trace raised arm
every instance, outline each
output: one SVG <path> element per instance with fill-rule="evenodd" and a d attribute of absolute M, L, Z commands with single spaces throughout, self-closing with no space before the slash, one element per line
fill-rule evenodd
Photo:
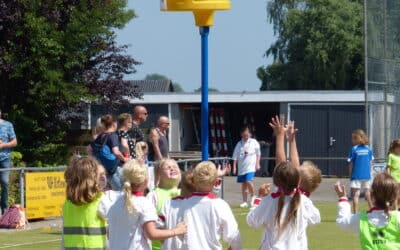
<path fill-rule="evenodd" d="M 285 118 L 283 117 L 276 116 L 272 118 L 270 123 L 269 124 L 270 126 L 273 130 L 276 137 L 276 150 L 275 157 L 276 165 L 278 165 L 283 162 L 287 161 L 286 157 L 284 145 L 285 136 L 287 128 L 284 127 Z"/>
<path fill-rule="evenodd" d="M 290 159 L 291 163 L 296 167 L 300 167 L 300 161 L 297 147 L 296 136 L 298 129 L 295 128 L 295 124 L 294 121 L 290 121 L 288 125 L 287 131 L 286 136 L 287 134 L 287 139 L 289 143 Z"/>

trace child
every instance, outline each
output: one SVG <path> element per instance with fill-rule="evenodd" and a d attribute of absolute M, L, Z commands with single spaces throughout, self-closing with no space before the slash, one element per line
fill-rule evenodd
<path fill-rule="evenodd" d="M 66 193 L 67 199 L 63 207 L 63 212 L 62 249 L 105 249 L 106 245 L 106 223 L 104 219 L 98 216 L 97 211 L 102 196 L 101 185 L 101 173 L 104 174 L 104 170 L 100 164 L 92 157 L 85 157 L 81 158 L 73 158 L 65 171 L 66 189 Z"/>
<path fill-rule="evenodd" d="M 137 142 L 135 150 L 136 154 L 136 159 L 141 161 L 147 166 L 149 179 L 148 185 L 148 189 L 149 191 L 153 191 L 155 187 L 155 178 L 154 167 L 151 165 L 149 165 L 148 156 L 148 146 L 146 142 L 142 141 L 141 142 Z"/>
<path fill-rule="evenodd" d="M 158 186 L 151 192 L 147 196 L 147 197 L 156 209 L 158 215 L 159 214 L 164 203 L 168 200 L 180 195 L 180 189 L 177 189 L 181 178 L 181 174 L 180 170 L 176 161 L 172 159 L 166 159 L 162 160 L 156 168 L 155 178 L 159 180 Z M 161 249 L 161 242 L 153 241 L 153 249 Z"/>
<path fill-rule="evenodd" d="M 238 174 L 237 181 L 239 183 L 241 183 L 242 198 L 242 202 L 239 206 L 243 208 L 248 207 L 247 198 L 247 191 L 250 195 L 252 199 L 254 195 L 254 187 L 253 183 L 255 172 L 260 169 L 260 146 L 258 142 L 254 139 L 250 138 L 251 136 L 250 130 L 248 127 L 244 127 L 241 131 L 241 141 L 237 143 L 232 157 L 233 159 L 233 174 Z M 237 170 L 236 165 L 238 168 Z"/>
<path fill-rule="evenodd" d="M 391 142 L 389 150 L 388 157 L 387 167 L 386 169 L 389 174 L 393 176 L 394 179 L 399 183 L 400 183 L 400 139 L 396 139 Z"/>
<path fill-rule="evenodd" d="M 221 238 L 230 245 L 230 249 L 234 250 L 238 249 L 242 249 L 242 245 L 237 223 L 229 206 L 224 200 L 216 197 L 211 193 L 218 177 L 217 169 L 214 163 L 210 162 L 202 162 L 197 165 L 193 171 L 193 183 L 196 190 L 191 196 L 185 199 L 175 199 L 176 202 L 166 203 L 162 210 L 162 215 L 165 216 L 167 228 L 173 228 L 177 222 L 183 219 L 187 222 L 188 228 L 188 233 L 182 238 L 174 237 L 176 238 L 166 240 L 163 245 L 163 249 L 173 250 L 178 249 L 187 249 L 218 250 L 223 248 L 220 242 Z"/>
<path fill-rule="evenodd" d="M 300 174 L 298 168 L 294 167 L 290 162 L 284 162 L 275 167 L 273 178 L 273 183 L 277 186 L 279 191 L 263 198 L 259 206 L 252 208 L 250 212 L 247 216 L 247 222 L 250 227 L 265 227 L 263 238 L 261 244 L 260 249 L 300 249 L 298 250 L 308 249 L 306 230 L 309 225 L 320 223 L 320 214 L 318 210 L 313 204 L 311 200 L 299 192 L 298 187 L 300 180 Z"/>
<path fill-rule="evenodd" d="M 107 219 L 109 224 L 109 248 L 125 250 L 132 249 L 152 249 L 149 240 L 163 240 L 170 237 L 174 237 L 186 233 L 186 225 L 182 223 L 177 224 L 176 228 L 168 230 L 160 230 L 156 228 L 156 222 L 158 218 L 154 206 L 144 197 L 143 193 L 147 185 L 148 179 L 146 167 L 140 161 L 132 160 L 123 165 L 123 180 L 124 184 L 123 193 L 111 206 L 100 206 L 99 213 Z M 108 211 L 103 209 L 103 207 L 109 207 Z"/>
<path fill-rule="evenodd" d="M 339 198 L 338 211 L 336 222 L 338 226 L 358 233 L 360 240 L 362 250 L 377 249 L 400 249 L 400 239 L 399 235 L 400 221 L 400 217 L 396 203 L 399 193 L 398 183 L 387 173 L 382 173 L 375 176 L 372 184 L 371 195 L 374 201 L 374 207 L 367 212 L 362 212 L 355 214 L 351 214 L 351 207 L 347 199 L 345 188 L 338 183 L 335 186 L 335 190 Z"/>
<path fill-rule="evenodd" d="M 295 127 L 294 121 L 290 121 L 288 125 L 284 127 L 284 117 L 280 118 L 277 116 L 274 118 L 272 118 L 270 125 L 274 132 L 276 136 L 276 164 L 278 165 L 283 162 L 286 162 L 286 156 L 284 143 L 285 135 L 289 143 L 290 155 L 290 160 L 293 166 L 298 167 L 300 172 L 300 179 L 299 190 L 305 195 L 309 197 L 318 187 L 322 180 L 321 172 L 313 162 L 309 161 L 304 161 L 300 166 L 300 161 L 297 148 L 296 138 L 296 134 L 298 130 Z"/>
<path fill-rule="evenodd" d="M 366 135 L 363 130 L 355 130 L 352 134 L 352 142 L 353 146 L 349 154 L 348 158 L 350 178 L 351 178 L 350 185 L 352 193 L 353 201 L 353 213 L 357 213 L 358 209 L 359 199 L 360 193 L 360 189 L 364 189 L 369 208 L 372 208 L 372 204 L 370 196 L 371 176 L 371 164 L 373 159 L 373 154 L 371 150 L 368 146 L 368 139 Z"/>

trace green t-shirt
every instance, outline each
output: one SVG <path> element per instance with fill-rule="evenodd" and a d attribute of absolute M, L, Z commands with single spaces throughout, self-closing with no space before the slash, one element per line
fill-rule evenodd
<path fill-rule="evenodd" d="M 399 156 L 395 154 L 391 153 L 388 157 L 387 167 L 390 169 L 390 173 L 396 181 L 400 183 L 400 156 Z"/>
<path fill-rule="evenodd" d="M 367 214 L 365 211 L 360 213 L 360 240 L 361 246 L 363 250 L 389 250 L 400 249 L 400 234 L 399 232 L 400 228 L 398 224 L 398 211 L 391 213 L 387 224 L 382 227 L 378 227 L 374 225 L 368 220 Z"/>

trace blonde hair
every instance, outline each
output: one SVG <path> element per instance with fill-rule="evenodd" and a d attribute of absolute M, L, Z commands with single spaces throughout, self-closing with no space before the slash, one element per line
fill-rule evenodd
<path fill-rule="evenodd" d="M 137 160 L 130 160 L 123 165 L 122 177 L 124 185 L 123 186 L 124 197 L 127 210 L 129 214 L 132 214 L 135 210 L 134 204 L 132 202 L 131 197 L 132 189 L 140 187 L 148 178 L 147 168 L 144 164 Z"/>
<path fill-rule="evenodd" d="M 74 204 L 79 205 L 87 204 L 95 200 L 97 196 L 101 193 L 101 188 L 99 184 L 98 175 L 99 169 L 101 166 L 99 162 L 94 158 L 89 156 L 80 158 L 72 157 L 68 166 L 64 174 L 66 182 L 66 194 L 67 198 Z"/>
<path fill-rule="evenodd" d="M 137 142 L 135 146 L 135 151 L 137 160 L 138 159 L 143 159 L 144 155 L 145 155 L 144 152 L 146 149 L 148 152 L 148 146 L 146 142 L 142 141 L 138 142 Z"/>
<path fill-rule="evenodd" d="M 203 161 L 196 165 L 196 166 L 193 171 L 193 183 L 197 190 L 201 187 L 212 187 L 216 181 L 218 177 L 218 175 L 216 166 L 213 162 L 209 161 Z"/>
<path fill-rule="evenodd" d="M 311 193 L 315 191 L 321 183 L 322 179 L 321 171 L 318 168 L 313 162 L 309 161 L 304 161 L 302 165 L 301 165 L 299 169 L 300 173 L 300 187 L 305 191 Z"/>
<path fill-rule="evenodd" d="M 132 116 L 128 113 L 123 113 L 119 115 L 118 118 L 118 122 L 119 126 L 125 125 L 125 123 L 130 122 L 132 122 Z"/>
<path fill-rule="evenodd" d="M 181 195 L 184 196 L 188 196 L 196 190 L 196 189 L 193 182 L 193 169 L 190 169 L 186 171 L 182 174 L 181 184 L 180 182 L 181 190 Z"/>
<path fill-rule="evenodd" d="M 352 136 L 355 140 L 356 142 L 357 140 L 357 144 L 366 145 L 367 145 L 369 144 L 369 140 L 366 134 L 363 130 L 359 129 L 352 131 Z"/>

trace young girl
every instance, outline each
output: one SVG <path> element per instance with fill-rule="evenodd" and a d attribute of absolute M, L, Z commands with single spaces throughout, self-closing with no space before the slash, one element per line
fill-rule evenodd
<path fill-rule="evenodd" d="M 388 159 L 387 166 L 386 170 L 396 181 L 400 183 L 400 139 L 396 139 L 391 142 L 388 155 Z"/>
<path fill-rule="evenodd" d="M 108 211 L 100 208 L 99 213 L 107 219 L 109 224 L 109 249 L 116 249 L 124 250 L 135 249 L 152 249 L 149 240 L 163 240 L 172 237 L 184 234 L 186 233 L 186 227 L 185 223 L 179 223 L 175 228 L 168 230 L 160 230 L 156 228 L 156 222 L 158 218 L 154 206 L 144 197 L 143 193 L 147 185 L 148 179 L 146 167 L 141 162 L 135 160 L 131 160 L 124 165 L 122 174 L 124 183 L 123 194 L 115 202 L 112 206 L 103 206 L 110 207 Z"/>
<path fill-rule="evenodd" d="M 352 142 L 353 146 L 349 154 L 348 158 L 350 178 L 351 178 L 350 185 L 352 193 L 353 201 L 353 213 L 356 213 L 358 210 L 359 199 L 360 193 L 360 189 L 364 189 L 366 198 L 369 206 L 371 209 L 372 205 L 370 196 L 371 176 L 371 165 L 373 158 L 374 160 L 372 150 L 368 146 L 368 138 L 363 130 L 355 130 L 352 134 Z"/>
<path fill-rule="evenodd" d="M 351 214 L 351 207 L 347 199 L 345 188 L 338 183 L 335 186 L 335 190 L 339 198 L 338 211 L 336 222 L 338 226 L 358 233 L 359 234 L 361 246 L 363 250 L 378 249 L 400 249 L 400 239 L 399 235 L 400 225 L 400 217 L 396 204 L 399 193 L 398 183 L 387 173 L 383 173 L 376 175 L 372 184 L 371 194 L 374 201 L 374 207 L 367 212 L 362 212 L 355 214 Z"/>
<path fill-rule="evenodd" d="M 135 148 L 136 154 L 136 159 L 143 162 L 147 167 L 148 171 L 149 180 L 148 185 L 148 189 L 149 191 L 153 191 L 155 187 L 155 175 L 154 170 L 155 172 L 153 165 L 149 165 L 148 156 L 148 145 L 146 142 L 142 141 L 137 143 Z"/>
<path fill-rule="evenodd" d="M 260 145 L 255 139 L 251 138 L 251 133 L 249 127 L 244 127 L 241 131 L 241 141 L 239 141 L 235 147 L 233 155 L 233 174 L 238 174 L 237 181 L 239 183 L 241 183 L 242 199 L 242 203 L 240 205 L 241 208 L 248 207 L 247 198 L 247 191 L 250 195 L 252 199 L 254 195 L 254 185 L 253 183 L 255 172 L 260 169 L 260 159 L 261 155 L 260 150 Z M 238 169 L 235 169 L 237 165 Z"/>
<path fill-rule="evenodd" d="M 63 226 L 62 249 L 105 249 L 106 245 L 106 223 L 104 219 L 98 216 L 97 212 L 102 195 L 102 177 L 102 172 L 104 175 L 104 170 L 100 164 L 92 157 L 85 157 L 78 159 L 76 158 L 72 159 L 65 172 L 65 178 L 67 186 L 66 191 L 67 199 L 63 207 Z"/>
<path fill-rule="evenodd" d="M 273 178 L 273 183 L 277 186 L 279 191 L 263 198 L 259 206 L 252 208 L 247 217 L 247 223 L 252 227 L 265 227 L 265 229 L 260 249 L 296 249 L 303 250 L 308 249 L 306 232 L 307 226 L 320 223 L 320 215 L 319 211 L 313 204 L 311 200 L 299 192 L 298 187 L 300 180 L 300 174 L 298 168 L 294 167 L 290 162 L 284 162 L 275 167 Z"/>
<path fill-rule="evenodd" d="M 156 168 L 156 172 L 155 173 L 156 177 L 159 181 L 158 186 L 151 192 L 147 196 L 147 197 L 156 209 L 158 215 L 159 215 L 162 207 L 167 200 L 171 199 L 180 195 L 180 189 L 177 188 L 181 179 L 181 174 L 180 170 L 176 161 L 172 159 L 165 159 L 167 160 L 162 160 Z M 153 241 L 153 249 L 161 249 L 161 242 Z"/>

